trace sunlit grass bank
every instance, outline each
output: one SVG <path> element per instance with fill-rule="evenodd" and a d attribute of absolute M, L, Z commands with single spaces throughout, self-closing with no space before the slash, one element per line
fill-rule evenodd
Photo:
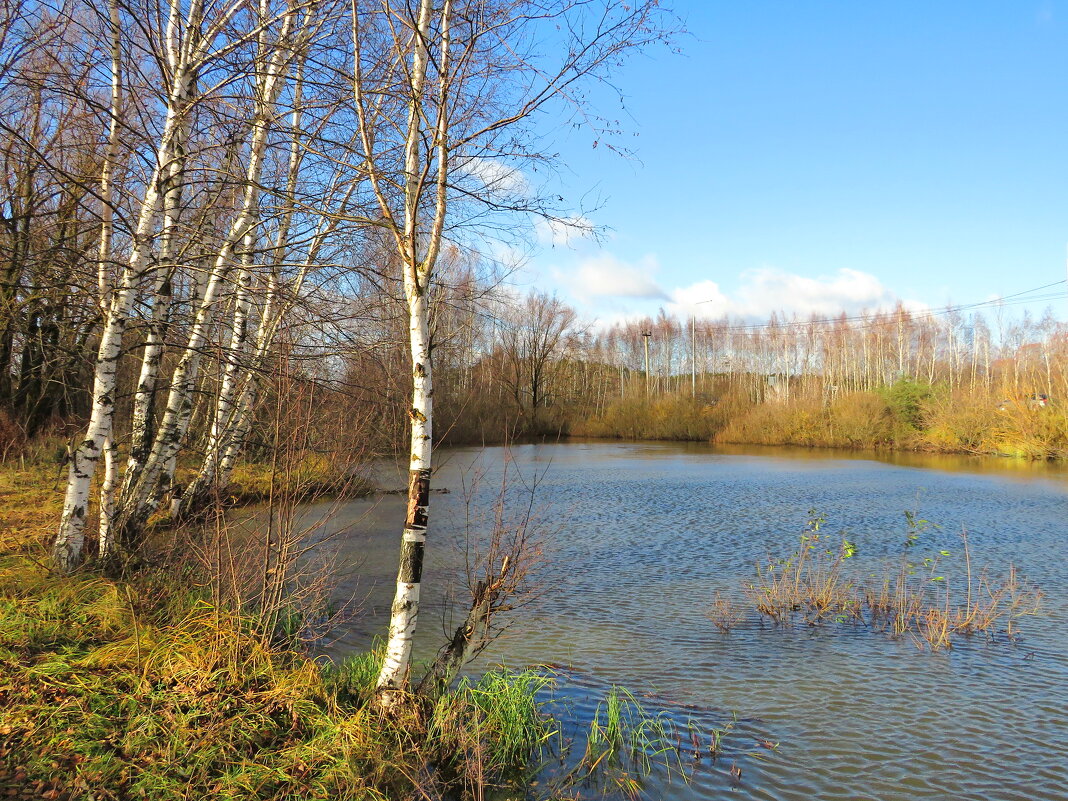
<path fill-rule="evenodd" d="M 0 788 L 29 792 L 32 797 L 104 799 L 357 799 L 375 801 L 433 798 L 482 799 L 493 788 L 511 788 L 515 798 L 571 798 L 580 784 L 638 794 L 644 775 L 658 766 L 681 771 L 677 742 L 683 738 L 670 724 L 648 713 L 626 692 L 614 689 L 599 707 L 577 749 L 562 737 L 561 720 L 546 712 L 555 679 L 547 671 L 494 669 L 475 679 L 465 679 L 435 699 L 416 697 L 387 714 L 373 701 L 381 653 L 362 653 L 338 665 L 312 660 L 305 653 L 265 641 L 253 620 L 213 607 L 196 588 L 183 589 L 173 576 L 141 574 L 136 581 L 119 581 L 88 574 L 57 578 L 22 556 L 0 560 Z M 548 780 L 537 781 L 547 760 L 558 766 Z"/>
<path fill-rule="evenodd" d="M 1054 401 L 1039 405 L 1025 398 L 1009 398 L 988 391 L 952 390 L 942 386 L 904 380 L 876 391 L 825 395 L 821 390 L 755 398 L 754 394 L 737 390 L 724 393 L 712 403 L 693 399 L 685 393 L 613 401 L 597 414 L 573 422 L 568 430 L 574 435 L 606 438 L 711 441 L 720 443 L 901 450 L 998 455 L 1035 459 L 1062 459 L 1068 457 L 1068 405 Z"/>
<path fill-rule="evenodd" d="M 1041 407 L 1030 403 L 929 387 L 911 382 L 902 382 L 882 392 L 851 393 L 826 402 L 818 398 L 803 398 L 754 405 L 733 418 L 715 437 L 716 442 L 912 450 L 998 455 L 1038 459 L 1068 458 L 1068 416 L 1064 406 L 1053 404 Z"/>
<path fill-rule="evenodd" d="M 377 656 L 371 653 L 339 666 L 322 666 L 302 654 L 264 643 L 247 621 L 207 604 L 195 590 L 180 592 L 172 577 L 146 576 L 135 582 L 120 582 L 89 575 L 56 579 L 25 559 L 6 558 L 0 574 L 0 786 L 31 788 L 40 794 L 71 793 L 71 797 L 179 799 L 198 798 L 250 798 L 397 799 L 500 781 L 523 769 L 542 742 L 556 731 L 552 719 L 540 713 L 537 695 L 548 680 L 535 674 L 492 673 L 443 695 L 435 703 L 415 701 L 402 714 L 384 717 L 372 703 Z"/>
<path fill-rule="evenodd" d="M 692 441 L 707 441 L 721 431 L 737 410 L 737 399 L 729 398 L 720 403 L 712 404 L 683 395 L 674 394 L 647 399 L 643 396 L 610 402 L 602 411 L 587 418 L 573 421 L 567 430 L 574 436 L 608 438 Z"/>
<path fill-rule="evenodd" d="M 319 663 L 264 626 L 254 611 L 219 607 L 193 564 L 146 566 L 120 580 L 86 571 L 65 578 L 47 570 L 48 546 L 63 496 L 54 468 L 29 465 L 0 470 L 4 532 L 0 562 L 0 787 L 45 798 L 149 799 L 262 798 L 400 799 L 503 782 L 525 769 L 535 750 L 557 730 L 536 697 L 549 679 L 535 673 L 493 672 L 474 683 L 465 683 L 433 702 L 412 699 L 402 715 L 383 716 L 372 702 L 379 654 L 365 654 L 341 665 Z M 272 481 L 253 466 L 239 474 L 249 493 L 268 495 Z M 317 479 L 301 475 L 302 487 Z"/>
<path fill-rule="evenodd" d="M 50 537 L 54 535 L 63 500 L 61 475 L 57 466 L 44 464 L 0 464 L 0 555 L 26 551 L 43 552 Z"/>

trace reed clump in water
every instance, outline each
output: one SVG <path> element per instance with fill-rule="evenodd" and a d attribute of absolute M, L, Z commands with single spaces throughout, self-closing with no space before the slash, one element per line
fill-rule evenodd
<path fill-rule="evenodd" d="M 711 606 L 707 612 L 707 616 L 721 633 L 728 633 L 744 619 L 744 610 L 737 604 L 731 596 L 716 590 Z"/>
<path fill-rule="evenodd" d="M 605 795 L 619 795 L 635 799 L 642 797 L 642 779 L 658 768 L 669 775 L 676 772 L 684 777 L 682 755 L 683 728 L 664 713 L 652 714 L 629 690 L 613 686 L 596 708 L 584 737 L 586 745 L 560 783 L 562 787 L 580 784 L 599 787 Z M 692 736 L 695 731 L 692 727 L 688 731 Z"/>
<path fill-rule="evenodd" d="M 837 543 L 822 531 L 825 519 L 814 514 L 800 537 L 798 549 L 787 558 L 769 558 L 765 564 L 757 563 L 755 580 L 744 585 L 744 594 L 760 614 L 781 625 L 786 625 L 799 619 L 813 625 L 831 618 L 859 620 L 862 610 L 856 582 L 845 573 L 846 564 L 856 553 L 856 547 L 842 535 Z"/>
<path fill-rule="evenodd" d="M 771 559 L 757 566 L 755 579 L 745 584 L 742 592 L 761 616 L 783 627 L 799 622 L 812 626 L 828 623 L 862 625 L 897 637 L 910 635 L 934 649 L 950 648 L 956 636 L 983 634 L 993 638 L 1001 632 L 1010 640 L 1016 637 L 1019 618 L 1039 613 L 1042 591 L 1024 579 L 1012 564 L 997 578 L 986 569 L 974 571 L 966 532 L 962 533 L 963 576 L 953 577 L 945 569 L 945 558 L 952 555 L 944 549 L 926 557 L 917 556 L 916 545 L 930 524 L 906 512 L 908 529 L 903 554 L 896 564 L 885 565 L 881 571 L 862 574 L 855 561 L 858 547 L 843 534 L 829 536 L 821 530 L 826 520 L 814 515 L 800 538 L 798 549 L 787 558 Z M 730 603 L 718 597 L 709 615 L 722 631 L 732 627 Z"/>

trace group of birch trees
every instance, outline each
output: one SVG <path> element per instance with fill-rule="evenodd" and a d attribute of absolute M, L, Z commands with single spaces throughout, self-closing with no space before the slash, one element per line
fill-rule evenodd
<path fill-rule="evenodd" d="M 329 149 L 309 146 L 335 123 L 335 98 L 319 76 L 334 66 L 313 56 L 340 14 L 328 4 L 287 2 L 131 4 L 115 0 L 103 8 L 73 6 L 41 11 L 42 23 L 55 19 L 78 39 L 86 79 L 76 86 L 78 101 L 100 128 L 72 146 L 88 149 L 83 170 L 60 178 L 77 184 L 86 195 L 90 230 L 78 255 L 77 280 L 68 285 L 94 313 L 86 332 L 95 345 L 87 428 L 71 449 L 66 497 L 54 552 L 57 567 L 68 571 L 82 560 L 94 477 L 99 472 L 98 554 L 106 558 L 113 548 L 135 549 L 149 518 L 169 494 L 176 514 L 191 512 L 211 484 L 226 476 L 241 448 L 256 402 L 262 369 L 289 308 L 304 295 L 304 285 L 321 266 L 330 233 L 337 229 L 355 182 L 332 164 Z M 174 486 L 176 460 L 188 442 L 195 411 L 200 416 L 199 469 L 183 493 Z M 122 369 L 137 377 L 122 399 L 129 408 L 118 427 Z M 212 376 L 201 372 L 211 354 Z"/>
<path fill-rule="evenodd" d="M 382 688 L 403 686 L 418 609 L 434 428 L 433 348 L 454 349 L 472 327 L 447 305 L 480 243 L 567 211 L 523 177 L 526 169 L 550 159 L 533 144 L 547 135 L 543 120 L 586 125 L 597 139 L 605 132 L 582 93 L 606 77 L 628 52 L 663 38 L 663 16 L 655 0 L 126 0 L 3 0 L 0 78 L 3 184 L 3 279 L 0 285 L 0 419 L 6 432 L 31 437 L 54 418 L 85 421 L 68 448 L 69 473 L 53 557 L 57 570 L 70 572 L 91 552 L 105 561 L 138 550 L 151 516 L 167 505 L 177 520 L 192 516 L 227 478 L 249 437 L 272 365 L 295 354 L 358 363 L 358 341 L 368 292 L 404 314 L 391 335 L 405 343 L 405 356 L 394 363 L 410 440 L 409 501 Z M 179 486 L 175 473 L 180 460 L 193 477 Z"/>

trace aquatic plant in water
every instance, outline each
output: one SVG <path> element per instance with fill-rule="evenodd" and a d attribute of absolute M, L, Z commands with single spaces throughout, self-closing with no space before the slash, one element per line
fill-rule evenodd
<path fill-rule="evenodd" d="M 743 594 L 760 616 L 781 627 L 801 623 L 811 626 L 833 623 L 865 626 L 895 636 L 912 635 L 933 649 L 949 648 L 955 636 L 985 634 L 993 640 L 999 632 L 1011 641 L 1016 637 L 1019 618 L 1039 613 L 1043 592 L 1025 579 L 1011 563 L 1001 576 L 993 576 L 988 569 L 974 570 L 966 531 L 961 536 L 964 576 L 954 577 L 945 568 L 945 559 L 953 554 L 945 549 L 923 555 L 918 551 L 924 532 L 938 527 L 910 512 L 905 512 L 906 534 L 900 560 L 860 579 L 858 569 L 851 569 L 859 549 L 843 532 L 830 537 L 822 530 L 827 520 L 813 512 L 794 552 L 785 558 L 769 558 L 756 566 L 756 577 L 743 586 Z M 741 620 L 732 600 L 717 593 L 708 614 L 720 631 L 729 631 Z"/>

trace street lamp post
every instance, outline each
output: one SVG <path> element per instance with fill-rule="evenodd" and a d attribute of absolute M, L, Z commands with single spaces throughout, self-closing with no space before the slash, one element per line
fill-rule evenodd
<path fill-rule="evenodd" d="M 691 368 L 692 390 L 692 398 L 696 400 L 696 315 L 692 313 L 691 318 Z"/>

